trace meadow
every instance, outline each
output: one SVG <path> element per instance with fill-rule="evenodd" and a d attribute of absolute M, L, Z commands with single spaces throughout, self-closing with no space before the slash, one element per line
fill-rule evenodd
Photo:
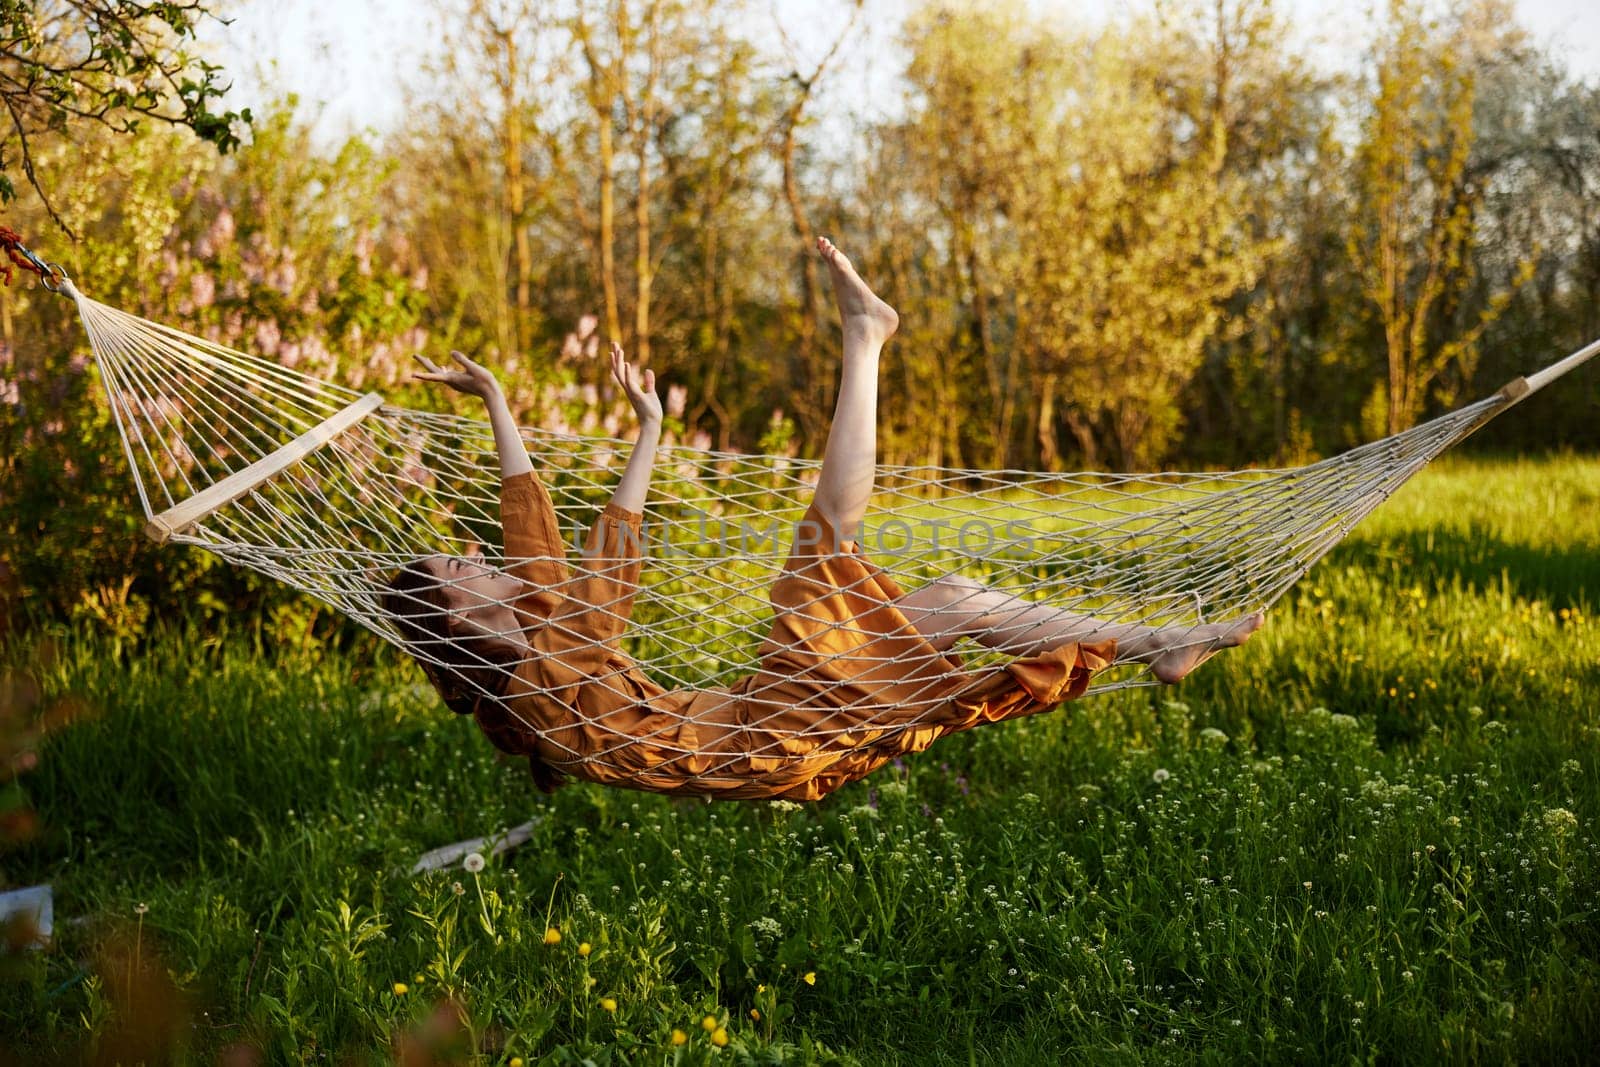
<path fill-rule="evenodd" d="M 1287 596 L 1249 647 L 1216 659 L 1179 687 L 1116 692 L 1034 718 L 952 738 L 816 805 L 698 803 L 574 784 L 549 797 L 432 697 L 416 671 L 385 650 L 313 654 L 176 626 L 131 650 L 83 629 L 12 638 L 3 661 L 77 712 L 40 744 L 38 766 L 18 780 L 40 823 L 33 839 L 0 855 L 7 885 L 54 884 L 57 938 L 49 948 L 0 960 L 0 1059 L 260 1063 L 867 1063 L 1582 1062 L 1600 1039 L 1600 459 L 1565 457 L 1530 460 L 1456 459 L 1437 463 L 1381 509 Z M 475 869 L 408 873 L 423 850 L 537 818 L 532 841 Z"/>

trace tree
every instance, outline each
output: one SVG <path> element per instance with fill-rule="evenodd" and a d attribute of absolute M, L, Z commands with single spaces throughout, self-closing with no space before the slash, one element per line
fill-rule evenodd
<path fill-rule="evenodd" d="M 778 29 L 794 67 L 786 80 L 790 95 L 775 128 L 776 151 L 781 165 L 783 199 L 788 208 L 792 232 L 798 290 L 797 345 L 790 362 L 794 369 L 796 406 L 803 447 L 809 450 L 819 447 L 825 437 L 834 400 L 835 380 L 834 361 L 818 357 L 819 297 L 818 263 L 813 243 L 815 237 L 800 189 L 799 133 L 821 81 L 856 26 L 861 9 L 859 0 L 852 6 L 848 19 L 819 59 L 804 69 L 796 47 L 780 23 Z"/>
<path fill-rule="evenodd" d="M 1224 300 L 1251 284 L 1264 252 L 1245 227 L 1243 185 L 1223 168 L 1228 142 L 1224 124 L 1187 122 L 1148 70 L 1159 45 L 1148 25 L 1076 35 L 1015 9 L 939 6 L 925 10 L 909 27 L 914 108 L 905 133 L 909 170 L 921 175 L 945 275 L 937 284 L 946 300 L 958 293 L 964 305 L 959 343 L 983 369 L 977 388 L 985 403 L 967 406 L 992 437 L 992 465 L 1062 463 L 1068 436 L 1084 462 L 1133 466 L 1156 461 L 1176 442 L 1182 416 L 1181 400 L 1222 320 Z"/>
<path fill-rule="evenodd" d="M 1413 425 L 1422 414 L 1430 387 L 1452 370 L 1462 379 L 1470 378 L 1477 339 L 1511 299 L 1512 288 L 1495 293 L 1483 306 L 1476 323 L 1463 327 L 1449 321 L 1452 302 L 1458 301 L 1472 281 L 1477 209 L 1484 193 L 1485 171 L 1473 167 L 1475 76 L 1464 60 L 1461 36 L 1442 33 L 1405 0 L 1391 0 L 1388 29 L 1374 56 L 1374 82 L 1355 159 L 1355 187 L 1360 206 L 1349 239 L 1349 253 L 1382 330 L 1388 378 L 1383 392 L 1373 394 L 1374 417 L 1390 435 Z"/>
<path fill-rule="evenodd" d="M 136 131 L 145 119 L 187 127 L 225 153 L 239 144 L 238 124 L 249 124 L 250 111 L 213 111 L 227 87 L 219 82 L 220 68 L 195 57 L 182 47 L 205 19 L 218 18 L 206 0 L 166 0 L 147 4 L 130 0 L 8 0 L 0 5 L 0 97 L 10 128 L 0 144 L 0 203 L 16 196 L 10 173 L 18 164 L 57 225 L 67 228 L 40 182 L 35 167 L 34 140 L 43 132 L 64 133 L 72 123 L 90 122 L 127 134 Z"/>

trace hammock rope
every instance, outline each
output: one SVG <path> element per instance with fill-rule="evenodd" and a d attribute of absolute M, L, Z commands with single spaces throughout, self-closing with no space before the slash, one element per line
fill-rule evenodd
<path fill-rule="evenodd" d="M 499 473 L 491 431 L 485 421 L 400 407 L 95 302 L 55 267 L 52 286 L 74 299 L 96 358 L 152 538 L 204 549 L 309 594 L 423 661 L 432 654 L 406 643 L 380 601 L 390 575 L 419 556 L 482 553 L 493 565 L 512 566 L 499 549 Z M 1484 399 L 1402 432 L 1304 467 L 1217 472 L 1144 474 L 1064 473 L 881 465 L 862 545 L 874 564 L 908 589 L 951 572 L 1104 622 L 1187 628 L 1267 608 L 1358 523 L 1428 462 L 1507 409 L 1600 352 L 1600 340 Z M 670 443 L 659 454 L 646 520 L 643 574 L 622 646 L 652 680 L 668 688 L 719 686 L 755 669 L 757 648 L 772 626 L 771 588 L 817 476 L 819 461 L 714 451 Z M 574 544 L 609 497 L 631 445 L 625 440 L 524 429 L 524 443 L 555 504 L 561 531 Z M 1143 665 L 1127 662 L 1096 675 L 1090 693 L 1156 683 Z M 604 760 L 625 776 L 628 745 L 672 736 L 664 727 L 655 739 L 616 731 L 610 752 L 570 758 Z M 917 726 L 901 709 L 868 709 L 889 733 Z M 754 750 L 783 761 L 789 738 L 774 730 Z M 805 731 L 811 741 L 861 728 L 823 721 Z M 975 671 L 1006 662 L 1001 653 L 977 649 L 967 662 Z M 727 784 L 716 761 L 696 775 L 709 787 Z M 627 619 L 628 596 L 596 607 Z M 772 716 L 791 708 L 773 699 Z"/>

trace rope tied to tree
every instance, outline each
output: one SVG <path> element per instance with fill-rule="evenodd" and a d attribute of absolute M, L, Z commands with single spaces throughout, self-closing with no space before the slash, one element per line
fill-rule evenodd
<path fill-rule="evenodd" d="M 4 249 L 8 261 L 0 261 L 0 275 L 4 280 L 4 284 L 9 287 L 14 279 L 14 266 L 33 273 L 39 276 L 43 285 L 51 291 L 59 291 L 60 286 L 56 281 L 58 275 L 64 281 L 67 276 L 65 270 L 57 264 L 46 263 L 24 245 L 21 235 L 8 227 L 0 226 L 0 249 Z"/>

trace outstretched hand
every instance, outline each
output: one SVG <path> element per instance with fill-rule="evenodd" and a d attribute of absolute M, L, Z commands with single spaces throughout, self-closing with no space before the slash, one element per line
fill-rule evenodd
<path fill-rule="evenodd" d="M 626 361 L 622 347 L 615 340 L 609 344 L 612 375 L 625 391 L 639 420 L 644 424 L 659 425 L 663 418 L 662 402 L 656 392 L 656 378 L 653 370 L 644 370 L 641 382 L 639 371 Z"/>
<path fill-rule="evenodd" d="M 459 351 L 452 351 L 451 355 L 461 369 L 448 370 L 437 365 L 419 353 L 414 356 L 427 370 L 414 376 L 419 380 L 442 383 L 459 392 L 486 400 L 498 394 L 500 390 L 499 383 L 490 370 L 471 360 Z"/>

